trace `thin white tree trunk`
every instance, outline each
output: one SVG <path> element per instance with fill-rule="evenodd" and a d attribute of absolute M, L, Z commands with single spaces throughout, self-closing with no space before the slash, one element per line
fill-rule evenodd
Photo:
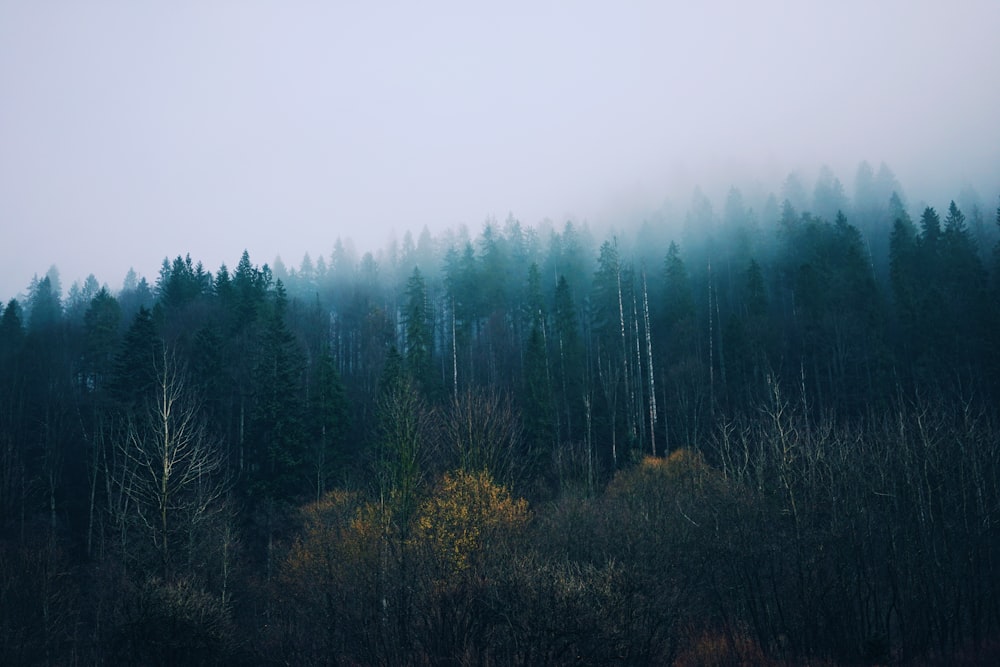
<path fill-rule="evenodd" d="M 649 387 L 649 423 L 651 448 L 653 457 L 657 456 L 655 429 L 657 421 L 657 409 L 655 393 L 654 369 L 651 339 L 650 321 L 647 282 L 645 271 L 642 272 L 643 288 L 643 295 L 644 317 Z"/>

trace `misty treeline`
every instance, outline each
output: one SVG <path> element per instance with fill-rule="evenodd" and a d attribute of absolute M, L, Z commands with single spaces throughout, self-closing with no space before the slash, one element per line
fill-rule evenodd
<path fill-rule="evenodd" d="M 967 193 L 941 210 L 907 206 L 890 172 L 861 165 L 851 199 L 830 171 L 822 171 L 812 194 L 792 175 L 780 193 L 750 202 L 734 187 L 719 208 L 698 191 L 684 214 L 659 211 L 638 228 L 596 236 L 587 226 L 488 221 L 474 239 L 463 229 L 412 238 L 357 258 L 349 242 L 294 269 L 255 264 L 245 251 L 235 268 L 210 272 L 187 256 L 165 261 L 153 284 L 131 272 L 117 293 L 90 279 L 63 296 L 57 270 L 33 280 L 24 303 L 9 301 L 0 315 L 0 662 L 7 664 L 681 664 L 986 664 L 1000 655 L 1000 217 Z"/>

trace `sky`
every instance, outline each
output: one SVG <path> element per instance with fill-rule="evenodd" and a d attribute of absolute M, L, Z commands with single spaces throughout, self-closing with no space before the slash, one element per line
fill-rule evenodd
<path fill-rule="evenodd" d="M 298 265 L 304 253 L 328 256 L 337 237 L 353 238 L 358 251 L 377 250 L 392 237 L 465 225 L 476 234 L 486 219 L 513 215 L 529 226 L 547 219 L 599 221 L 623 202 L 654 207 L 682 183 L 725 178 L 728 173 L 781 172 L 829 165 L 849 189 L 858 162 L 888 163 L 908 192 L 974 186 L 988 203 L 1000 195 L 1000 1 L 897 0 L 678 2 L 380 2 L 213 0 L 144 1 L 0 0 L 0 300 L 24 293 L 32 277 L 58 266 L 64 289 L 91 273 L 117 291 L 130 266 L 153 282 L 163 258 L 189 253 L 210 270 L 235 265 L 245 248 L 255 263 Z"/>

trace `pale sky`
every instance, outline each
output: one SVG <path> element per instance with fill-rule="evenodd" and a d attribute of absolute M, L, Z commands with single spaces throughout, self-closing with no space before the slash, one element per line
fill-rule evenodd
<path fill-rule="evenodd" d="M 392 233 L 466 225 L 476 234 L 487 217 L 505 218 L 509 211 L 529 226 L 545 218 L 591 220 L 606 214 L 608 203 L 636 193 L 654 203 L 668 194 L 679 166 L 708 178 L 729 168 L 814 168 L 828 163 L 849 189 L 858 161 L 887 162 L 909 193 L 971 184 L 993 205 L 1000 189 L 1000 1 L 918 0 L 699 2 L 405 2 L 0 0 L 0 299 L 7 300 L 56 263 L 65 289 L 91 272 L 116 291 L 130 265 L 153 282 L 163 257 L 189 253 L 211 270 L 235 265 L 244 247 L 258 265 L 280 255 L 287 266 L 297 266 L 304 253 L 329 255 L 336 237 L 353 237 L 360 252 L 381 248 Z"/>

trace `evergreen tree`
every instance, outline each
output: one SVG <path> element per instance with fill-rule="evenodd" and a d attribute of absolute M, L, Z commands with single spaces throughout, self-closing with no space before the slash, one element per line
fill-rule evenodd
<path fill-rule="evenodd" d="M 226 305 L 230 308 L 232 326 L 237 331 L 245 328 L 256 321 L 259 313 L 264 311 L 267 295 L 271 285 L 271 274 L 265 265 L 261 270 L 251 263 L 248 252 L 244 250 L 235 272 L 232 277 L 232 290 L 233 302 Z"/>
<path fill-rule="evenodd" d="M 591 304 L 591 311 L 593 330 L 605 352 L 614 355 L 619 364 L 622 352 L 620 338 L 623 326 L 622 319 L 621 277 L 622 269 L 619 255 L 617 239 L 605 242 L 600 247 L 597 270 L 594 276 Z"/>
<path fill-rule="evenodd" d="M 334 481 L 348 463 L 351 452 L 345 450 L 346 440 L 349 430 L 349 406 L 344 385 L 338 372 L 328 345 L 324 345 L 312 371 L 308 410 L 308 428 L 311 445 L 309 460 L 317 499 L 321 497 L 334 486 Z"/>
<path fill-rule="evenodd" d="M 823 166 L 820 171 L 813 193 L 813 204 L 812 209 L 815 214 L 826 220 L 834 220 L 837 214 L 848 210 L 849 203 L 842 184 L 829 167 Z"/>
<path fill-rule="evenodd" d="M 555 390 L 558 396 L 557 402 L 560 416 L 558 420 L 559 429 L 558 442 L 571 442 L 584 440 L 585 434 L 584 399 L 586 390 L 584 378 L 586 363 L 585 354 L 580 335 L 580 326 L 570 286 L 565 276 L 560 274 L 554 295 L 553 324 L 556 351 L 553 365 Z"/>
<path fill-rule="evenodd" d="M 704 410 L 713 390 L 703 361 L 700 357 L 698 324 L 691 279 L 676 243 L 671 242 L 663 266 L 663 293 L 661 311 L 658 317 L 658 338 L 656 346 L 664 362 L 662 391 L 667 395 L 662 409 L 666 430 L 666 451 L 670 451 L 678 440 L 689 442 L 694 438 Z"/>
<path fill-rule="evenodd" d="M 426 284 L 419 268 L 415 267 L 406 287 L 406 303 L 403 314 L 403 320 L 405 335 L 405 356 L 408 370 L 411 376 L 425 392 L 430 392 L 433 385 L 432 360 L 433 338 L 432 324 L 433 324 Z"/>
<path fill-rule="evenodd" d="M 302 381 L 305 364 L 302 351 L 285 321 L 287 298 L 282 283 L 278 281 L 264 321 L 260 342 L 260 349 L 253 375 L 254 401 L 251 420 L 252 434 L 248 444 L 248 482 L 251 493 L 260 493 L 268 499 L 287 500 L 301 497 L 305 491 L 309 474 L 305 467 L 305 445 L 303 387 Z"/>
<path fill-rule="evenodd" d="M 452 375 L 460 381 L 471 382 L 474 376 L 472 364 L 473 354 L 473 341 L 478 331 L 480 296 L 478 271 L 472 244 L 467 242 L 462 253 L 452 247 L 445 255 L 445 282 L 447 306 L 451 314 L 451 337 Z"/>
<path fill-rule="evenodd" d="M 29 319 L 27 328 L 31 331 L 42 331 L 56 326 L 60 323 L 62 316 L 62 307 L 58 287 L 53 285 L 52 278 L 47 275 L 40 280 L 35 280 L 29 289 L 28 306 Z"/>
<path fill-rule="evenodd" d="M 734 401 L 737 406 L 745 405 L 764 395 L 766 379 L 770 372 L 769 352 L 771 345 L 771 336 L 767 294 L 761 267 L 755 260 L 751 260 L 744 271 L 736 299 L 740 306 L 732 311 L 726 325 L 724 336 L 732 377 L 731 385 L 741 400 Z"/>
<path fill-rule="evenodd" d="M 515 282 L 511 278 L 508 253 L 506 240 L 498 232 L 494 223 L 490 222 L 484 227 L 480 241 L 481 252 L 480 273 L 480 291 L 484 312 L 487 316 L 493 312 L 506 310 L 510 298 L 509 287 Z"/>
<path fill-rule="evenodd" d="M 84 386 L 91 390 L 103 389 L 105 375 L 111 371 L 118 342 L 121 323 L 121 309 L 117 301 L 107 290 L 102 288 L 93 298 L 84 316 L 85 349 L 83 363 L 83 378 Z"/>
<path fill-rule="evenodd" d="M 676 349 L 679 344 L 682 348 L 693 342 L 686 338 L 687 332 L 679 340 L 675 340 L 680 333 L 678 327 L 691 327 L 695 311 L 690 281 L 685 263 L 681 257 L 679 249 L 675 242 L 671 242 L 664 264 L 664 300 L 663 315 L 670 346 Z"/>
<path fill-rule="evenodd" d="M 23 351 L 25 332 L 21 308 L 17 299 L 11 299 L 3 310 L 0 320 L 0 534 L 6 533 L 3 529 L 15 525 L 16 518 L 23 517 L 26 509 L 27 472 L 24 459 L 24 444 L 27 434 L 24 387 L 26 379 L 23 374 Z"/>
<path fill-rule="evenodd" d="M 987 339 L 991 336 L 990 329 L 988 278 L 975 241 L 968 229 L 965 216 L 952 200 L 949 206 L 941 239 L 941 291 L 944 296 L 943 303 L 946 310 L 944 317 L 946 343 L 951 349 L 952 364 L 961 366 L 966 372 L 970 372 L 970 367 L 981 363 L 986 356 Z"/>
<path fill-rule="evenodd" d="M 162 356 L 163 342 L 159 335 L 150 310 L 140 307 L 124 337 L 114 362 L 114 370 L 109 389 L 113 398 L 119 406 L 128 409 L 135 409 L 149 400 L 155 387 L 156 373 L 156 364 Z"/>
<path fill-rule="evenodd" d="M 529 329 L 528 338 L 525 344 L 524 359 L 522 414 L 524 422 L 524 433 L 529 449 L 540 457 L 549 456 L 555 447 L 556 431 L 554 419 L 553 395 L 548 352 L 546 319 L 541 296 L 540 277 L 537 265 L 532 263 L 528 276 Z"/>

